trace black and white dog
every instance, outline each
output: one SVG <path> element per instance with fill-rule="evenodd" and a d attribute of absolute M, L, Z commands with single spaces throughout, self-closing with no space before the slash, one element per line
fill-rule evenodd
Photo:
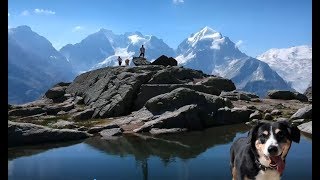
<path fill-rule="evenodd" d="M 275 180 L 280 179 L 283 171 L 285 167 L 285 159 L 288 153 L 291 146 L 292 141 L 299 143 L 300 139 L 300 130 L 296 126 L 292 126 L 289 122 L 285 121 L 281 121 L 277 122 L 260 122 L 250 130 L 247 137 L 243 137 L 236 140 L 232 145 L 230 149 L 230 164 L 233 180 L 254 179 L 258 180 L 263 179 L 268 180 L 266 179 Z"/>

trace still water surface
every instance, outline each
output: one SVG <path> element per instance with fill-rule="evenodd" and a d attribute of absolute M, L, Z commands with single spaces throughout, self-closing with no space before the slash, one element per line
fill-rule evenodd
<path fill-rule="evenodd" d="M 115 140 L 103 140 L 97 137 L 71 143 L 53 144 L 43 146 L 21 147 L 8 149 L 8 168 L 9 180 L 28 180 L 48 179 L 56 180 L 61 179 L 66 180 L 70 179 L 85 180 L 128 179 L 132 180 L 163 179 L 181 180 L 192 179 L 231 179 L 229 164 L 229 150 L 232 142 L 237 138 L 243 136 L 247 136 L 248 126 L 240 124 L 227 126 L 215 127 L 199 132 L 191 132 L 180 134 L 156 136 L 158 137 L 145 136 L 137 137 L 138 136 L 121 137 Z M 293 143 L 286 161 L 286 167 L 282 180 L 288 180 L 301 179 L 305 180 L 312 179 L 312 139 L 303 135 L 299 144 Z"/>

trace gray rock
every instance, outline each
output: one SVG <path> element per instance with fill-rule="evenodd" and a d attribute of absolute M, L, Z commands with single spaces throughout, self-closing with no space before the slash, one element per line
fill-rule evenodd
<path fill-rule="evenodd" d="M 280 118 L 276 118 L 275 121 L 289 121 L 289 119 L 288 118 L 278 117 Z"/>
<path fill-rule="evenodd" d="M 273 118 L 271 114 L 269 113 L 265 113 L 264 118 L 266 120 L 272 120 Z"/>
<path fill-rule="evenodd" d="M 74 103 L 78 105 L 84 104 L 84 98 L 83 98 L 79 96 L 78 95 L 75 99 Z"/>
<path fill-rule="evenodd" d="M 186 129 L 176 128 L 166 129 L 152 128 L 150 131 L 150 133 L 154 135 L 165 134 L 170 134 L 184 132 L 188 130 Z"/>
<path fill-rule="evenodd" d="M 308 102 L 308 97 L 306 95 L 296 92 L 294 93 L 295 99 L 296 99 L 302 102 Z"/>
<path fill-rule="evenodd" d="M 270 114 L 273 116 L 276 115 L 281 115 L 282 113 L 280 110 L 276 109 L 274 110 L 272 110 Z"/>
<path fill-rule="evenodd" d="M 68 113 L 64 111 L 60 111 L 56 114 L 59 115 L 64 115 Z"/>
<path fill-rule="evenodd" d="M 147 59 L 140 57 L 133 57 L 132 61 L 136 66 L 147 65 L 151 64 L 151 62 L 147 61 Z"/>
<path fill-rule="evenodd" d="M 178 63 L 177 62 L 174 58 L 170 57 L 170 58 L 164 55 L 161 56 L 151 63 L 153 65 L 158 65 L 169 66 L 167 65 L 172 66 L 177 66 Z"/>
<path fill-rule="evenodd" d="M 34 107 L 25 107 L 9 110 L 8 113 L 9 116 L 29 116 L 43 113 L 44 112 L 46 111 L 41 108 L 41 107 L 36 106 Z"/>
<path fill-rule="evenodd" d="M 221 91 L 213 87 L 206 86 L 204 85 L 184 84 L 146 84 L 142 85 L 136 99 L 134 103 L 134 109 L 137 110 L 143 107 L 148 100 L 158 95 L 170 92 L 175 89 L 182 87 L 205 93 L 215 95 L 219 95 Z"/>
<path fill-rule="evenodd" d="M 227 107 L 225 107 L 219 109 L 214 118 L 215 125 L 225 125 L 239 123 L 245 122 L 249 121 L 250 113 L 251 115 L 254 111 L 250 109 L 240 108 L 233 108 L 231 109 Z"/>
<path fill-rule="evenodd" d="M 57 128 L 62 129 L 62 128 L 73 129 L 77 127 L 74 122 L 71 121 L 59 120 L 58 121 L 50 126 Z"/>
<path fill-rule="evenodd" d="M 268 90 L 267 96 L 271 99 L 278 99 L 289 100 L 296 99 L 303 102 L 307 102 L 308 100 L 308 98 L 304 95 L 300 93 L 296 92 L 281 90 L 270 90 L 269 92 Z"/>
<path fill-rule="evenodd" d="M 104 138 L 108 138 L 108 137 L 121 135 L 123 131 L 121 128 L 113 128 L 111 129 L 106 129 L 102 131 L 99 132 L 100 135 Z"/>
<path fill-rule="evenodd" d="M 258 98 L 253 98 L 252 97 L 251 102 L 260 102 L 262 101 Z"/>
<path fill-rule="evenodd" d="M 305 119 L 295 119 L 297 120 L 293 120 L 292 123 L 299 124 L 301 124 L 305 122 Z"/>
<path fill-rule="evenodd" d="M 204 114 L 203 116 L 205 116 L 209 114 L 214 114 L 218 109 L 222 107 L 229 106 L 230 108 L 230 104 L 222 98 L 218 96 L 203 93 L 186 88 L 178 88 L 170 92 L 159 95 L 150 99 L 146 102 L 145 107 L 150 111 L 155 114 L 160 114 L 166 111 L 173 111 L 183 106 L 193 104 L 197 104 Z"/>
<path fill-rule="evenodd" d="M 312 134 L 312 121 L 309 122 L 301 124 L 298 126 L 297 126 L 300 131 L 310 134 Z"/>
<path fill-rule="evenodd" d="M 105 129 L 107 129 L 120 128 L 119 125 L 115 124 L 111 124 L 111 125 L 102 126 L 98 126 L 92 127 L 88 130 L 87 131 L 88 133 L 93 134 L 97 133 Z"/>
<path fill-rule="evenodd" d="M 50 89 L 45 93 L 45 97 L 47 97 L 47 98 L 55 100 L 56 99 L 65 98 L 64 96 L 66 88 L 67 87 L 61 86 L 58 86 L 54 87 Z"/>
<path fill-rule="evenodd" d="M 262 119 L 262 115 L 257 109 L 254 113 L 250 114 L 249 119 Z"/>
<path fill-rule="evenodd" d="M 199 84 L 200 84 L 208 86 L 212 86 L 216 88 L 221 90 L 222 91 L 232 91 L 236 89 L 235 85 L 234 84 L 231 80 L 220 77 L 215 77 L 211 76 L 209 77 L 204 79 L 196 83 Z"/>
<path fill-rule="evenodd" d="M 311 98 L 312 100 L 312 86 L 309 86 L 304 93 L 304 95 L 305 95 L 310 99 Z"/>
<path fill-rule="evenodd" d="M 82 126 L 78 128 L 78 131 L 87 131 L 89 129 L 86 127 Z"/>
<path fill-rule="evenodd" d="M 312 105 L 308 105 L 300 109 L 289 118 L 293 119 L 312 119 Z"/>
<path fill-rule="evenodd" d="M 194 104 L 190 104 L 192 105 L 186 105 L 172 112 L 168 111 L 162 114 L 157 118 L 153 120 L 150 120 L 140 127 L 134 130 L 134 132 L 148 132 L 153 128 L 163 129 L 180 128 L 184 129 L 184 128 L 192 130 L 198 130 L 203 129 L 206 125 L 210 125 L 209 123 L 204 120 L 206 119 L 202 119 L 200 111 L 201 111 L 199 107 Z M 210 120 L 213 121 L 213 119 Z"/>
<path fill-rule="evenodd" d="M 86 120 L 91 119 L 94 112 L 94 110 L 92 109 L 86 109 L 86 110 L 79 112 L 75 113 L 72 117 L 73 120 Z"/>
<path fill-rule="evenodd" d="M 39 144 L 53 142 L 65 141 L 83 139 L 91 136 L 87 133 L 74 130 L 66 129 L 54 129 L 42 126 L 29 123 L 20 123 L 9 121 L 8 122 L 8 147 L 18 146 L 23 145 Z"/>

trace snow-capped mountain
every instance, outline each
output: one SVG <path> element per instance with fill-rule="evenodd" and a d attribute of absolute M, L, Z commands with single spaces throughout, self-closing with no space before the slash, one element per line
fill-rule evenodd
<path fill-rule="evenodd" d="M 163 54 L 167 54 L 169 56 L 175 56 L 174 50 L 167 45 L 163 40 L 151 35 L 144 35 L 139 32 L 129 32 L 122 34 L 114 34 L 111 30 L 101 29 L 99 31 L 89 36 L 80 42 L 74 45 L 69 44 L 61 48 L 60 52 L 70 61 L 72 65 L 74 70 L 78 73 L 90 70 L 107 66 L 115 66 L 117 63 L 117 58 L 119 55 L 123 59 L 132 59 L 133 56 L 139 56 L 139 49 L 143 43 L 146 49 L 145 57 L 150 61 L 154 60 Z"/>
<path fill-rule="evenodd" d="M 191 34 L 191 36 L 187 38 L 178 46 L 177 51 L 178 56 L 176 58 L 179 64 L 191 68 L 201 70 L 208 74 L 218 75 L 232 80 L 236 85 L 237 89 L 238 89 L 255 93 L 263 97 L 269 89 L 281 89 L 292 90 L 290 86 L 274 71 L 266 63 L 254 58 L 248 56 L 240 51 L 236 46 L 229 38 L 214 30 L 208 27 L 205 27 L 198 32 Z"/>
<path fill-rule="evenodd" d="M 30 27 L 26 26 L 19 26 L 19 27 L 8 29 L 8 102 L 15 104 L 28 102 L 38 98 L 49 88 L 56 83 L 62 81 L 71 81 L 74 75 L 71 71 L 71 65 L 67 62 L 66 58 L 57 51 L 47 39 L 32 31 Z"/>
<path fill-rule="evenodd" d="M 104 60 L 105 58 L 114 54 L 114 50 L 111 43 L 102 30 L 98 32 L 90 35 L 84 39 L 79 43 L 73 45 L 69 44 L 65 46 L 60 49 L 60 53 L 64 55 L 71 64 L 74 71 L 76 73 L 83 71 L 87 71 L 90 67 L 95 65 L 100 62 Z"/>
<path fill-rule="evenodd" d="M 297 46 L 288 48 L 278 49 L 273 48 L 258 56 L 257 55 L 257 59 L 266 62 L 274 70 L 286 81 L 296 90 L 302 94 L 308 87 L 311 81 L 312 75 L 312 47 L 305 45 L 302 46 Z"/>

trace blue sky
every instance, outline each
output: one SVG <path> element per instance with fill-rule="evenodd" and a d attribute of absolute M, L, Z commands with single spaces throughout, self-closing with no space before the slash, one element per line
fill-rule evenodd
<path fill-rule="evenodd" d="M 192 33 L 199 31 L 203 27 L 208 26 L 228 37 L 234 42 L 240 44 L 240 49 L 247 54 L 254 57 L 262 53 L 271 48 L 283 48 L 300 45 L 312 45 L 312 0 L 255 0 L 8 0 L 8 27 L 15 27 L 21 25 L 28 25 L 36 32 L 50 40 L 54 46 L 58 49 L 69 43 L 73 44 L 79 42 L 88 35 L 97 31 L 101 28 L 109 29 L 117 34 L 121 34 L 125 32 L 140 31 L 143 35 L 154 35 L 162 39 L 171 47 L 175 49 L 179 44 Z"/>

